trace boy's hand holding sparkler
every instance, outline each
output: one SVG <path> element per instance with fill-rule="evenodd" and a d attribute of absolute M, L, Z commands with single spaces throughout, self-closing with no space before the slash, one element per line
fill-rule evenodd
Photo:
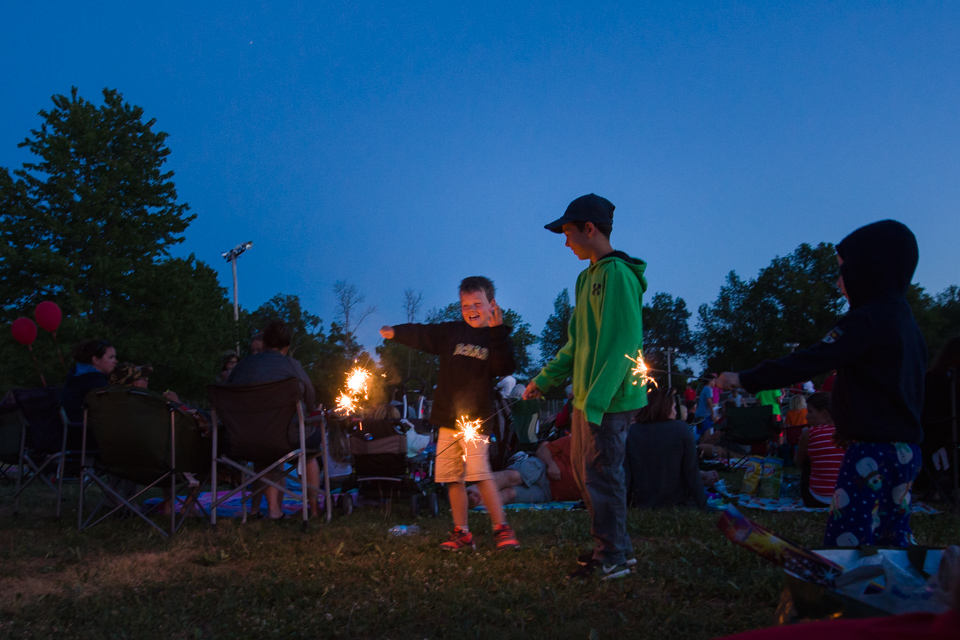
<path fill-rule="evenodd" d="M 523 394 L 522 399 L 526 400 L 533 399 L 537 399 L 541 397 L 542 393 L 538 386 L 536 385 L 535 381 L 531 380 L 525 389 Z"/>
<path fill-rule="evenodd" d="M 395 334 L 394 328 L 391 326 L 383 326 L 380 330 L 380 335 L 385 339 L 393 339 Z"/>

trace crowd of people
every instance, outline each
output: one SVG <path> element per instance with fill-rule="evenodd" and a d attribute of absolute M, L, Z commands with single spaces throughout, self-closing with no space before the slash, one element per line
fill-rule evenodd
<path fill-rule="evenodd" d="M 582 500 L 590 518 L 594 549 L 580 557 L 568 577 L 608 579 L 630 575 L 636 562 L 625 519 L 628 507 L 706 506 L 705 488 L 717 481 L 717 473 L 699 471 L 701 458 L 747 454 L 749 449 L 725 437 L 725 414 L 746 405 L 767 406 L 782 424 L 793 464 L 802 469 L 801 497 L 807 506 L 830 506 L 824 544 L 835 546 L 882 544 L 904 546 L 913 543 L 909 522 L 910 490 L 920 468 L 925 375 L 931 389 L 960 356 L 959 338 L 950 343 L 937 367 L 926 373 L 926 349 L 904 296 L 919 258 L 914 236 L 903 224 L 887 220 L 858 229 L 837 245 L 841 289 L 851 309 L 819 343 L 745 371 L 706 375 L 699 393 L 693 388 L 659 390 L 638 384 L 624 355 L 641 351 L 642 297 L 647 288 L 646 263 L 612 247 L 613 204 L 591 193 L 571 202 L 562 217 L 544 227 L 565 237 L 565 245 L 589 265 L 578 278 L 567 344 L 525 385 L 514 384 L 510 334 L 490 280 L 480 275 L 464 279 L 459 288 L 462 322 L 383 326 L 382 337 L 439 356 L 440 368 L 429 420 L 438 427 L 435 481 L 446 485 L 454 528 L 440 549 L 454 551 L 477 546 L 469 527 L 468 508 L 483 505 L 488 510 L 497 548 L 516 549 L 521 543 L 506 518 L 505 503 Z M 487 418 L 494 413 L 491 389 L 499 381 L 499 391 L 510 400 L 540 398 L 543 392 L 567 384 L 568 401 L 555 419 L 555 437 L 511 456 L 503 469 L 490 468 Z M 290 336 L 284 323 L 275 320 L 254 338 L 248 357 L 226 350 L 215 381 L 227 384 L 254 384 L 289 378 L 298 379 L 305 412 L 316 408 L 316 391 L 302 366 L 289 355 Z M 82 344 L 63 389 L 63 404 L 70 420 L 81 420 L 83 396 L 92 389 L 112 384 L 148 387 L 151 368 L 117 363 L 116 348 L 101 339 Z M 266 487 L 267 519 L 283 518 L 278 490 Z M 465 439 L 460 422 L 464 419 L 478 422 L 480 438 Z M 319 486 L 319 468 L 315 460 L 305 469 L 308 486 Z M 826 391 L 814 391 L 810 379 L 833 372 Z M 306 446 L 319 448 L 322 435 L 310 425 Z M 782 389 L 797 384 L 784 408 Z M 300 446 L 292 424 L 289 446 Z M 317 512 L 317 495 L 311 494 L 310 510 Z M 182 405 L 203 420 L 203 413 Z"/>

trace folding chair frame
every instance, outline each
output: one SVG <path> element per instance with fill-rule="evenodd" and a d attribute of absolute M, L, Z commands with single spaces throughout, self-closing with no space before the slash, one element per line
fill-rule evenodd
<path fill-rule="evenodd" d="M 745 439 L 743 438 L 737 439 L 733 433 L 734 427 L 729 425 L 730 415 L 727 416 L 727 426 L 720 428 L 727 431 L 732 441 L 738 444 L 760 444 L 765 442 L 770 443 L 775 435 L 772 423 L 774 415 L 771 408 L 767 419 L 771 421 L 767 434 L 762 440 L 758 437 Z M 742 456 L 736 465 L 730 466 L 730 450 L 727 446 L 727 462 L 728 470 L 732 471 L 737 469 L 745 463 L 748 455 Z M 737 408 L 737 411 L 763 411 L 762 407 L 755 406 Z"/>
<path fill-rule="evenodd" d="M 34 390 L 13 390 L 13 394 L 20 414 L 21 428 L 18 469 L 14 494 L 13 515 L 19 515 L 19 504 L 20 496 L 37 478 L 57 496 L 55 516 L 58 520 L 61 515 L 62 491 L 65 458 L 70 454 L 76 455 L 75 451 L 67 452 L 67 443 L 69 422 L 64 411 L 56 397 L 56 389 L 50 388 L 51 407 L 56 407 L 62 426 L 62 433 L 60 451 L 46 452 L 42 460 L 35 460 L 27 446 L 28 432 L 33 427 L 21 407 L 22 392 Z M 56 466 L 56 486 L 43 472 L 54 462 Z"/>
<path fill-rule="evenodd" d="M 176 408 L 167 403 L 170 420 L 170 465 L 171 469 L 129 498 L 122 496 L 101 477 L 93 464 L 87 464 L 88 407 L 84 409 L 81 457 L 81 469 L 78 511 L 78 529 L 83 530 L 94 526 L 125 507 L 164 536 L 173 535 L 180 528 L 194 506 L 199 507 L 208 518 L 208 512 L 196 501 L 204 483 L 176 470 Z M 143 512 L 133 502 L 153 488 L 159 486 L 166 480 L 170 480 L 170 519 L 169 530 L 165 530 L 149 517 L 153 509 Z M 94 483 L 105 494 L 87 518 L 83 518 L 84 498 L 87 487 Z M 99 518 L 95 518 L 109 500 L 114 500 L 115 506 Z M 188 486 L 188 492 L 184 501 L 178 501 L 176 489 Z M 177 514 L 177 504 L 181 505 L 182 514 L 178 521 Z"/>
<path fill-rule="evenodd" d="M 299 448 L 294 449 L 259 471 L 252 471 L 248 465 L 233 460 L 226 454 L 218 455 L 219 427 L 216 402 L 211 398 L 212 447 L 210 480 L 212 497 L 210 513 L 211 525 L 216 526 L 219 506 L 237 494 L 241 493 L 241 521 L 245 523 L 247 519 L 246 501 L 250 497 L 257 501 L 266 487 L 260 486 L 248 494 L 246 489 L 255 483 L 272 487 L 279 490 L 282 494 L 300 498 L 302 523 L 306 530 L 309 513 L 309 493 L 312 489 L 319 494 L 322 489 L 306 484 L 306 465 L 318 457 L 322 457 L 323 490 L 325 501 L 325 521 L 330 522 L 332 518 L 332 503 L 329 476 L 328 449 L 326 423 L 325 417 L 315 421 L 321 431 L 321 451 L 309 451 L 306 446 L 304 407 L 299 401 L 296 402 L 299 436 Z M 267 477 L 270 472 L 295 459 L 297 463 L 295 469 L 300 477 L 300 491 L 293 490 Z M 241 476 L 241 483 L 222 496 L 218 496 L 217 485 L 218 481 L 217 472 L 217 464 L 224 464 L 240 472 Z M 295 470 L 284 470 L 283 479 L 288 476 Z"/>

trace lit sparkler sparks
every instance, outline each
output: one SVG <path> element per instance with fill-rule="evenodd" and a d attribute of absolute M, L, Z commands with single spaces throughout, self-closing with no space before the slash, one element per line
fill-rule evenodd
<path fill-rule="evenodd" d="M 638 383 L 651 384 L 655 387 L 658 386 L 654 378 L 649 375 L 650 370 L 649 368 L 643 359 L 641 350 L 639 350 L 636 360 L 625 353 L 625 357 L 629 360 L 635 363 L 635 367 L 630 371 L 637 379 L 633 381 L 633 385 L 637 385 Z"/>
<path fill-rule="evenodd" d="M 461 416 L 457 421 L 457 425 L 460 430 L 460 436 L 464 442 L 471 442 L 475 440 L 486 442 L 486 438 L 478 435 L 484 421 L 480 420 L 470 420 L 465 416 Z"/>
<path fill-rule="evenodd" d="M 456 421 L 460 431 L 458 437 L 464 442 L 472 442 L 476 440 L 482 442 L 488 442 L 487 438 L 480 435 L 479 432 L 482 427 L 483 421 L 478 419 L 476 420 L 469 420 L 467 416 L 462 416 Z M 462 457 L 466 462 L 466 451 L 465 448 Z"/>
<path fill-rule="evenodd" d="M 356 399 L 344 392 L 341 392 L 340 396 L 337 398 L 335 412 L 346 415 L 344 414 L 354 413 L 358 407 Z"/>
<path fill-rule="evenodd" d="M 359 408 L 360 400 L 368 398 L 368 383 L 372 373 L 361 367 L 357 366 L 348 374 L 346 382 L 346 388 L 342 391 L 337 399 L 337 405 L 335 411 L 343 415 L 356 412 Z"/>

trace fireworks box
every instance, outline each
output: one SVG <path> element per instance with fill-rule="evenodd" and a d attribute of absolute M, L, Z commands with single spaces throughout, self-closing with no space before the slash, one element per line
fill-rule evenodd
<path fill-rule="evenodd" d="M 939 613 L 945 610 L 949 596 L 943 593 L 935 577 L 944 555 L 943 550 L 918 547 L 903 549 L 861 548 L 808 549 L 772 532 L 747 518 L 731 505 L 727 505 L 721 513 L 718 526 L 727 538 L 783 568 L 785 575 L 785 586 L 776 615 L 777 623 L 782 624 L 801 620 L 869 617 L 920 611 Z M 952 563 L 952 572 L 960 565 L 960 550 L 951 547 L 948 560 Z"/>

